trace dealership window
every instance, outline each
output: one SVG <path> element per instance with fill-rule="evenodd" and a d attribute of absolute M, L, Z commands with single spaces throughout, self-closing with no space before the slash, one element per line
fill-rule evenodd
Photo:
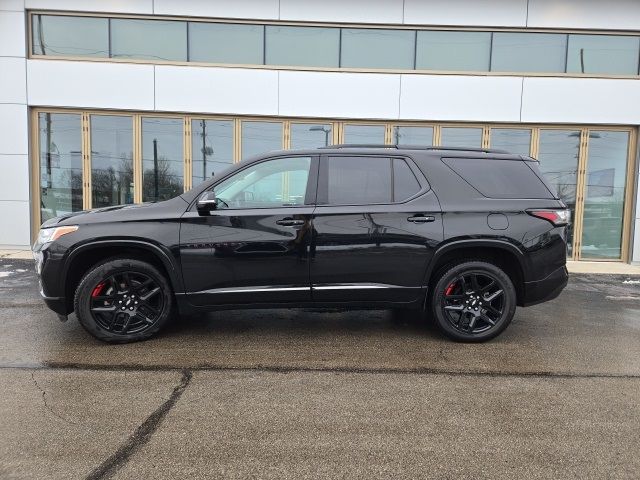
<path fill-rule="evenodd" d="M 40 204 L 41 222 L 53 217 L 83 210 L 82 183 L 82 145 L 81 114 L 39 113 L 39 149 L 40 183 Z"/>
<path fill-rule="evenodd" d="M 433 145 L 433 127 L 405 126 L 395 126 L 393 129 L 392 143 L 396 145 L 416 145 L 429 146 Z"/>
<path fill-rule="evenodd" d="M 357 28 L 359 29 L 342 29 L 341 67 L 393 69 L 414 69 L 414 61 L 415 31 L 403 30 L 369 29 Z"/>
<path fill-rule="evenodd" d="M 344 143 L 353 144 L 385 144 L 385 125 L 368 125 L 348 124 L 344 126 Z"/>
<path fill-rule="evenodd" d="M 586 35 L 570 34 L 569 39 L 567 57 L 567 72 L 576 73 L 637 75 L 638 71 L 638 65 L 640 38 L 632 36 Z"/>
<path fill-rule="evenodd" d="M 210 120 L 200 119 L 191 121 L 191 136 L 192 146 L 191 150 L 192 160 L 192 185 L 196 185 L 218 173 L 233 164 L 233 120 Z"/>
<path fill-rule="evenodd" d="M 506 72 L 564 72 L 567 40 L 567 34 L 525 33 L 503 32 L 495 32 L 493 36 L 493 45 L 491 61 L 491 71 Z"/>
<path fill-rule="evenodd" d="M 272 122 L 242 121 L 242 128 L 241 149 L 243 159 L 266 152 L 274 150 L 279 150 L 283 148 L 283 124 L 280 122 Z"/>
<path fill-rule="evenodd" d="M 292 123 L 290 127 L 291 149 L 309 149 L 332 145 L 332 124 L 318 124 L 296 123 Z"/>
<path fill-rule="evenodd" d="M 189 22 L 189 61 L 198 62 L 241 64 L 264 64 L 264 25 L 259 25 Z"/>
<path fill-rule="evenodd" d="M 170 61 L 187 61 L 187 23 L 178 21 L 117 19 L 111 19 L 111 53 L 113 58 L 127 58 Z"/>
<path fill-rule="evenodd" d="M 266 56 L 265 63 L 269 65 L 313 66 L 318 67 L 339 67 L 340 32 L 339 28 L 302 27 L 284 26 L 266 26 Z"/>
<path fill-rule="evenodd" d="M 109 57 L 109 41 L 108 18 L 102 18 L 63 16 L 33 15 L 32 32 L 33 53 L 40 55 L 77 56 L 86 57 Z"/>
<path fill-rule="evenodd" d="M 143 174 L 142 197 L 143 201 L 157 201 L 169 199 L 183 193 L 183 160 L 184 156 L 183 141 L 183 120 L 178 118 L 156 118 L 144 117 L 142 121 L 142 160 Z"/>
<path fill-rule="evenodd" d="M 452 147 L 469 147 L 480 148 L 482 145 L 483 128 L 463 127 L 443 127 L 441 130 L 441 140 L 440 144 L 443 146 Z"/>
<path fill-rule="evenodd" d="M 99 115 L 90 115 L 90 130 L 91 150 L 90 154 L 91 166 L 91 192 L 93 208 L 133 203 L 133 125 L 131 116 Z"/>
<path fill-rule="evenodd" d="M 531 146 L 531 129 L 494 128 L 490 129 L 490 140 L 491 148 L 506 150 L 511 153 L 530 156 Z"/>
<path fill-rule="evenodd" d="M 416 69 L 451 71 L 488 71 L 491 46 L 491 32 L 429 31 L 418 31 L 416 46 Z"/>
<path fill-rule="evenodd" d="M 583 227 L 580 254 L 582 258 L 591 259 L 618 259 L 621 255 L 626 178 L 629 143 L 629 133 L 622 131 L 590 131 L 584 201 Z"/>

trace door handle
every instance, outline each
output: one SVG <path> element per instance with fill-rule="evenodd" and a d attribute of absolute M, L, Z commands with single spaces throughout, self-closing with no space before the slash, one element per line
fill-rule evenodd
<path fill-rule="evenodd" d="M 407 220 L 413 223 L 424 223 L 433 222 L 435 221 L 435 217 L 433 216 L 417 215 L 413 215 L 415 216 L 408 217 Z"/>
<path fill-rule="evenodd" d="M 283 218 L 285 219 L 277 220 L 276 223 L 278 225 L 289 227 L 298 226 L 304 225 L 305 221 L 304 220 L 288 218 Z"/>

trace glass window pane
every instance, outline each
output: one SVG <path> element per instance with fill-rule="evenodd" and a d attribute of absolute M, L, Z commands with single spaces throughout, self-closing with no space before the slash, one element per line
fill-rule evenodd
<path fill-rule="evenodd" d="M 225 180 L 215 187 L 216 197 L 220 200 L 218 208 L 270 208 L 300 206 L 304 204 L 311 161 L 311 157 L 291 157 L 271 160 L 263 162 L 245 169 Z"/>
<path fill-rule="evenodd" d="M 350 144 L 375 144 L 382 145 L 384 144 L 385 130 L 385 125 L 345 125 L 344 130 L 344 142 Z"/>
<path fill-rule="evenodd" d="M 339 67 L 339 56 L 340 30 L 336 28 L 277 26 L 266 26 L 266 64 L 275 65 L 334 67 Z"/>
<path fill-rule="evenodd" d="M 567 72 L 576 73 L 615 74 L 638 75 L 639 37 L 623 36 L 591 35 L 571 35 L 569 37 L 567 64 Z"/>
<path fill-rule="evenodd" d="M 433 127 L 395 126 L 393 130 L 393 143 L 396 145 L 408 145 L 433 146 Z"/>
<path fill-rule="evenodd" d="M 502 129 L 492 128 L 490 132 L 490 142 L 491 148 L 502 149 L 514 154 L 525 155 L 530 155 L 531 130 L 527 129 Z"/>
<path fill-rule="evenodd" d="M 119 19 L 111 19 L 111 28 L 112 58 L 126 58 L 175 61 L 187 61 L 187 23 L 178 21 Z"/>
<path fill-rule="evenodd" d="M 41 222 L 66 213 L 83 210 L 82 188 L 81 116 L 77 114 L 63 114 L 39 113 L 40 184 L 41 200 Z"/>
<path fill-rule="evenodd" d="M 143 201 L 158 201 L 172 198 L 183 193 L 184 152 L 183 151 L 183 120 L 170 118 L 142 118 L 143 175 Z"/>
<path fill-rule="evenodd" d="M 264 44 L 264 26 L 256 25 L 191 22 L 189 26 L 189 61 L 218 63 L 241 64 L 263 64 Z"/>
<path fill-rule="evenodd" d="M 293 123 L 290 125 L 291 147 L 293 149 L 309 149 L 332 145 L 332 128 L 331 124 L 297 124 Z"/>
<path fill-rule="evenodd" d="M 629 133 L 612 131 L 591 131 L 589 135 L 589 142 L 582 240 L 581 245 L 581 257 L 586 258 L 594 258 L 617 259 L 621 257 L 621 248 L 627 161 L 628 153 Z"/>
<path fill-rule="evenodd" d="M 395 202 L 400 202 L 405 200 L 416 194 L 420 189 L 420 185 L 411 169 L 404 160 L 396 158 L 393 161 L 393 196 Z"/>
<path fill-rule="evenodd" d="M 441 130 L 441 145 L 448 147 L 459 147 L 480 148 L 482 145 L 482 140 L 483 128 L 451 127 L 443 127 Z"/>
<path fill-rule="evenodd" d="M 91 175 L 92 207 L 94 208 L 133 203 L 133 129 L 132 116 L 91 115 L 90 121 L 91 131 Z"/>
<path fill-rule="evenodd" d="M 545 176 L 547 180 L 556 190 L 561 198 L 572 211 L 572 221 L 568 229 L 569 255 L 572 251 L 573 227 L 573 219 L 575 214 L 576 192 L 576 185 L 580 139 L 580 131 L 566 130 L 546 130 L 542 129 L 540 135 L 538 159 L 540 163 L 540 170 Z"/>
<path fill-rule="evenodd" d="M 255 155 L 274 150 L 279 150 L 283 148 L 282 144 L 283 128 L 281 122 L 268 122 L 246 121 L 242 123 L 242 158 L 244 159 Z"/>
<path fill-rule="evenodd" d="M 455 71 L 488 71 L 489 65 L 491 42 L 491 32 L 466 32 L 444 31 L 418 31 L 416 58 L 416 69 Z"/>
<path fill-rule="evenodd" d="M 415 31 L 405 30 L 361 29 L 342 29 L 342 44 L 341 67 L 347 67 L 405 69 L 414 69 L 414 49 Z"/>
<path fill-rule="evenodd" d="M 233 163 L 233 121 L 229 120 L 192 120 L 191 128 L 192 148 L 192 185 L 194 186 L 222 171 Z"/>
<path fill-rule="evenodd" d="M 379 157 L 329 157 L 327 161 L 328 179 L 328 194 L 327 199 L 329 204 L 338 205 L 382 203 L 388 203 L 392 201 L 391 190 L 391 162 L 389 158 Z"/>
<path fill-rule="evenodd" d="M 493 33 L 493 47 L 491 59 L 491 71 L 510 72 L 565 72 L 566 35 L 562 34 L 530 33 Z"/>
<path fill-rule="evenodd" d="M 95 57 L 109 57 L 108 19 L 104 18 L 57 16 L 34 15 L 32 27 L 33 37 L 33 54 L 40 55 L 82 56 Z"/>

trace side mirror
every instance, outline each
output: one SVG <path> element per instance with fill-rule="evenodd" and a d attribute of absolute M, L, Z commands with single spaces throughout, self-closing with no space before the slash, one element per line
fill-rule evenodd
<path fill-rule="evenodd" d="M 212 210 L 215 210 L 217 206 L 217 202 L 215 192 L 212 190 L 203 193 L 200 197 L 197 202 L 197 209 L 198 213 L 202 216 L 210 214 Z"/>

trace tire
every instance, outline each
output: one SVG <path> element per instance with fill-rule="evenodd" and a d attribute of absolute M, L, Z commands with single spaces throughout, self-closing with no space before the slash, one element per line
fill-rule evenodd
<path fill-rule="evenodd" d="M 147 339 L 157 333 L 170 319 L 173 311 L 173 292 L 167 280 L 154 266 L 139 260 L 123 258 L 115 258 L 94 267 L 84 275 L 75 292 L 74 307 L 76 315 L 80 323 L 91 335 L 100 340 L 111 343 L 128 343 Z"/>
<path fill-rule="evenodd" d="M 431 296 L 430 308 L 434 322 L 445 335 L 457 341 L 466 342 L 482 342 L 497 337 L 510 323 L 515 313 L 517 300 L 515 287 L 509 276 L 500 268 L 490 262 L 470 260 L 448 265 L 437 274 L 435 283 Z"/>

